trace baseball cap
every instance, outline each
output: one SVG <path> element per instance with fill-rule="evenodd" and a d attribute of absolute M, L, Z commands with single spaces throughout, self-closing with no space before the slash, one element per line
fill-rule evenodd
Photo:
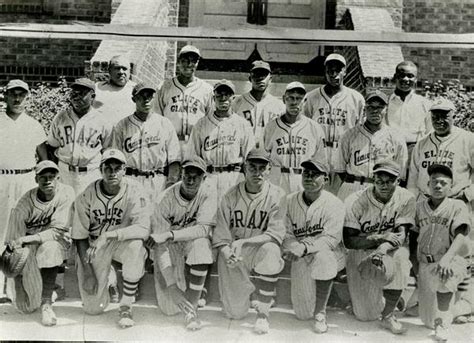
<path fill-rule="evenodd" d="M 270 64 L 264 61 L 258 60 L 252 63 L 252 66 L 250 71 L 252 71 L 256 69 L 263 69 L 269 71 L 267 72 L 271 72 Z"/>
<path fill-rule="evenodd" d="M 430 176 L 435 173 L 440 173 L 449 177 L 452 179 L 453 179 L 453 174 L 452 170 L 448 166 L 441 164 L 433 164 L 428 167 L 427 171 Z"/>
<path fill-rule="evenodd" d="M 324 65 L 327 65 L 328 62 L 333 61 L 337 61 L 341 62 L 344 66 L 346 66 L 346 62 L 345 58 L 341 55 L 336 53 L 331 53 L 333 54 L 328 55 L 326 59 L 325 60 Z"/>
<path fill-rule="evenodd" d="M 154 92 L 156 92 L 155 88 L 150 84 L 144 83 L 142 82 L 135 85 L 132 91 L 132 96 L 133 96 L 139 93 L 144 90 L 151 90 Z"/>
<path fill-rule="evenodd" d="M 325 174 L 329 174 L 329 171 L 328 164 L 323 161 L 322 159 L 315 157 L 312 158 L 307 160 L 306 160 L 301 163 L 301 167 L 303 168 L 321 172 Z"/>
<path fill-rule="evenodd" d="M 11 89 L 19 88 L 24 90 L 28 92 L 29 91 L 29 87 L 27 83 L 19 79 L 13 79 L 15 80 L 10 80 L 6 86 L 6 89 L 7 91 Z"/>
<path fill-rule="evenodd" d="M 366 99 L 366 103 L 370 100 L 376 98 L 380 99 L 381 100 L 386 104 L 388 104 L 388 99 L 387 95 L 383 92 L 379 90 L 374 90 L 376 91 L 369 92 L 366 96 L 365 101 Z"/>
<path fill-rule="evenodd" d="M 305 86 L 302 83 L 297 81 L 293 81 L 288 84 L 285 89 L 285 92 L 295 89 L 300 89 L 304 91 L 305 94 L 306 92 Z"/>
<path fill-rule="evenodd" d="M 448 111 L 455 110 L 455 105 L 450 100 L 443 98 L 439 98 L 433 103 L 430 109 L 430 111 L 439 110 L 444 111 Z"/>
<path fill-rule="evenodd" d="M 234 84 L 230 81 L 225 79 L 223 79 L 219 81 L 214 85 L 214 90 L 215 92 L 218 88 L 225 87 L 231 90 L 234 95 L 235 93 L 235 88 Z"/>
<path fill-rule="evenodd" d="M 207 170 L 207 166 L 204 160 L 198 156 L 194 156 L 186 160 L 182 163 L 182 168 L 184 169 L 189 167 L 193 167 L 198 169 L 202 171 L 202 172 L 206 172 Z"/>
<path fill-rule="evenodd" d="M 83 87 L 88 88 L 94 91 L 95 93 L 96 88 L 95 83 L 91 80 L 87 78 L 77 78 L 73 84 L 72 82 L 71 88 L 74 87 Z"/>
<path fill-rule="evenodd" d="M 48 169 L 51 169 L 57 171 L 55 172 L 59 172 L 59 168 L 58 168 L 57 164 L 50 160 L 45 160 L 40 162 L 36 165 L 35 170 L 36 175 L 38 175 L 42 173 L 44 171 Z"/>
<path fill-rule="evenodd" d="M 400 165 L 394 161 L 390 160 L 384 160 L 386 161 L 381 161 L 375 164 L 373 168 L 373 173 L 375 173 L 384 172 L 397 177 L 400 175 Z"/>
<path fill-rule="evenodd" d="M 120 150 L 116 149 L 108 149 L 103 152 L 100 164 L 102 165 L 104 163 L 109 160 L 114 159 L 124 164 L 126 163 L 126 158 L 125 156 Z"/>
<path fill-rule="evenodd" d="M 178 57 L 184 54 L 191 53 L 193 53 L 201 57 L 200 50 L 196 47 L 192 45 L 186 45 L 179 51 L 178 56 Z"/>
<path fill-rule="evenodd" d="M 270 162 L 270 153 L 269 153 L 265 150 L 261 148 L 253 148 L 248 154 L 246 159 L 247 161 L 252 160 L 258 160 L 268 162 Z"/>

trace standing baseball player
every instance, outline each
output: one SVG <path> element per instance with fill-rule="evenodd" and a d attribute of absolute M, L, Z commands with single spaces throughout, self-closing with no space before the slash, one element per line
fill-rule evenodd
<path fill-rule="evenodd" d="M 46 136 L 44 130 L 39 122 L 24 113 L 24 109 L 27 102 L 27 97 L 29 90 L 28 84 L 21 80 L 16 79 L 8 82 L 5 88 L 4 98 L 6 105 L 5 111 L 0 112 L 0 140 L 2 147 L 0 153 L 0 243 L 4 242 L 6 234 L 10 211 L 16 204 L 19 198 L 28 190 L 35 186 L 34 179 L 31 174 L 36 164 L 36 159 L 35 155 L 36 147 L 46 140 Z M 5 286 L 6 286 L 4 273 L 0 272 L 0 297 L 2 302 L 7 300 Z"/>
<path fill-rule="evenodd" d="M 388 159 L 393 160 L 401 166 L 401 179 L 405 180 L 407 161 L 408 157 L 405 141 L 401 139 L 398 130 L 389 127 L 382 123 L 386 113 L 386 109 L 388 100 L 387 96 L 381 91 L 374 91 L 366 95 L 365 102 L 365 121 L 343 134 L 339 143 L 338 154 L 334 169 L 343 182 L 338 192 L 338 196 L 342 201 L 349 195 L 354 192 L 365 188 L 373 183 L 372 168 L 380 160 L 384 160 Z"/>
<path fill-rule="evenodd" d="M 278 276 L 284 266 L 284 262 L 281 256 L 280 246 L 285 234 L 284 219 L 286 206 L 284 192 L 281 188 L 267 181 L 271 167 L 269 154 L 261 149 L 254 149 L 249 152 L 245 165 L 245 180 L 231 188 L 224 196 L 217 211 L 216 227 L 212 237 L 213 247 L 219 250 L 218 261 L 219 283 L 219 289 L 224 311 L 229 318 L 239 319 L 245 316 L 248 312 L 250 304 L 250 296 L 256 288 L 258 303 L 256 307 L 257 317 L 254 328 L 255 332 L 260 334 L 269 333 L 269 312 L 271 301 L 275 294 L 275 288 Z M 252 271 L 256 276 L 255 286 L 250 280 L 250 275 Z"/>
<path fill-rule="evenodd" d="M 121 151 L 114 149 L 108 149 L 103 153 L 100 165 L 102 178 L 90 184 L 77 198 L 75 202 L 75 212 L 72 230 L 72 236 L 77 248 L 77 268 L 79 288 L 84 310 L 87 314 L 98 314 L 103 312 L 109 304 L 108 279 L 112 260 L 122 263 L 123 293 L 120 303 L 118 325 L 123 328 L 134 326 L 131 309 L 139 281 L 144 274 L 146 252 L 143 241 L 148 238 L 150 231 L 150 216 L 147 204 L 147 198 L 141 185 L 134 180 L 124 178 L 126 158 Z"/>
<path fill-rule="evenodd" d="M 101 151 L 110 145 L 111 135 L 111 127 L 102 114 L 92 107 L 95 96 L 95 85 L 91 80 L 84 78 L 79 78 L 71 86 L 70 107 L 58 114 L 52 121 L 49 134 L 44 149 L 53 151 L 58 160 L 61 182 L 71 186 L 78 195 L 92 182 L 100 178 L 99 164 L 101 157 Z M 47 156 L 46 151 L 41 156 Z"/>
<path fill-rule="evenodd" d="M 330 54 L 324 61 L 326 84 L 308 93 L 306 99 L 304 106 L 304 114 L 318 123 L 322 126 L 325 133 L 325 137 L 324 142 L 327 150 L 331 173 L 328 189 L 336 195 L 340 181 L 335 176 L 333 168 L 337 157 L 337 150 L 340 138 L 348 129 L 352 128 L 363 121 L 364 99 L 360 93 L 343 85 L 344 77 L 346 73 L 346 61 L 344 57 L 338 54 Z"/>
<path fill-rule="evenodd" d="M 314 331 L 321 334 L 328 330 L 326 319 L 326 308 L 334 278 L 345 267 L 345 254 L 342 244 L 342 235 L 345 213 L 344 203 L 336 197 L 323 189 L 328 179 L 329 168 L 326 161 L 314 158 L 304 161 L 301 165 L 303 169 L 303 191 L 290 194 L 287 198 L 286 223 L 286 233 L 283 243 L 283 256 L 286 260 L 291 261 L 291 296 L 293 308 L 297 317 L 303 320 L 314 319 Z"/>
<path fill-rule="evenodd" d="M 149 193 L 150 200 L 155 199 L 160 195 L 162 190 L 179 179 L 179 164 L 181 157 L 177 135 L 171 122 L 166 118 L 152 111 L 152 103 L 155 92 L 154 87 L 140 82 L 133 88 L 132 99 L 136 106 L 135 112 L 122 120 L 114 127 L 112 145 L 123 152 L 127 159 L 127 165 L 126 174 L 133 178 L 137 178 Z"/>
<path fill-rule="evenodd" d="M 273 120 L 265 127 L 264 138 L 264 147 L 271 155 L 271 159 L 273 166 L 270 179 L 274 184 L 279 185 L 284 189 L 287 194 L 301 190 L 301 162 L 310 158 L 317 154 L 326 161 L 326 154 L 324 146 L 324 132 L 320 125 L 302 114 L 303 99 L 304 99 L 306 92 L 304 85 L 299 82 L 292 82 L 287 85 L 283 98 L 286 108 L 284 114 L 280 117 Z"/>
<path fill-rule="evenodd" d="M 129 98 L 136 83 L 130 80 L 131 64 L 129 58 L 124 55 L 117 55 L 110 59 L 108 68 L 109 74 L 109 81 L 96 82 L 96 97 L 93 106 L 106 118 L 109 123 L 113 126 L 127 116 L 133 114 L 135 107 L 134 102 Z"/>
<path fill-rule="evenodd" d="M 212 86 L 194 75 L 201 55 L 199 49 L 191 45 L 186 45 L 180 51 L 177 58 L 177 76 L 165 81 L 159 90 L 156 97 L 156 112 L 160 113 L 170 120 L 175 128 L 182 147 L 188 140 L 194 126 L 200 118 L 209 113 L 212 109 L 212 101 L 213 91 Z"/>
<path fill-rule="evenodd" d="M 41 306 L 42 325 L 51 326 L 56 325 L 57 319 L 52 307 L 52 295 L 55 288 L 55 282 L 59 267 L 67 257 L 67 251 L 70 245 L 70 234 L 72 207 L 75 196 L 72 188 L 58 182 L 59 176 L 59 169 L 53 161 L 42 161 L 35 167 L 36 175 L 35 179 L 38 186 L 26 192 L 20 199 L 11 213 L 7 237 L 7 241 L 15 247 L 21 247 L 26 244 L 31 250 L 22 274 L 14 278 L 15 288 L 15 306 L 24 313 L 31 313 Z"/>
<path fill-rule="evenodd" d="M 249 78 L 252 87 L 250 91 L 241 95 L 235 97 L 232 105 L 233 111 L 248 120 L 253 129 L 257 148 L 263 144 L 263 133 L 264 129 L 271 120 L 277 118 L 285 112 L 285 106 L 282 101 L 269 93 L 268 89 L 272 78 L 270 65 L 266 62 L 258 60 L 252 63 Z"/>
<path fill-rule="evenodd" d="M 173 315 L 181 311 L 185 314 L 185 325 L 188 330 L 196 330 L 201 328 L 201 323 L 197 315 L 197 305 L 204 287 L 204 284 L 209 267 L 213 262 L 210 239 L 215 226 L 215 216 L 217 208 L 217 196 L 215 188 L 201 184 L 206 176 L 207 165 L 200 157 L 195 157 L 182 163 L 183 176 L 181 181 L 167 189 L 156 207 L 152 220 L 152 232 L 147 245 L 153 248 L 155 264 L 155 286 L 158 305 L 162 312 L 168 315 Z"/>
<path fill-rule="evenodd" d="M 411 265 L 409 261 L 409 251 L 403 244 L 405 240 L 407 230 L 414 226 L 415 208 L 415 199 L 410 192 L 398 186 L 400 171 L 400 166 L 395 162 L 389 160 L 380 162 L 374 166 L 374 185 L 350 195 L 346 200 L 346 216 L 343 232 L 344 245 L 348 249 L 347 264 L 347 271 L 348 285 L 354 312 L 357 319 L 365 321 L 378 319 L 381 313 L 380 325 L 395 334 L 403 334 L 406 330 L 393 314 L 394 310 L 403 290 L 407 284 Z M 370 271 L 376 275 L 371 276 Z"/>
<path fill-rule="evenodd" d="M 435 338 L 440 341 L 446 341 L 449 336 L 449 329 L 453 319 L 453 309 L 454 297 L 459 285 L 466 276 L 467 262 L 465 258 L 469 253 L 470 242 L 468 236 L 470 229 L 470 220 L 468 210 L 465 204 L 460 200 L 448 198 L 453 178 L 453 172 L 448 166 L 441 164 L 433 164 L 428 167 L 430 196 L 418 202 L 416 209 L 416 226 L 410 237 L 410 247 L 415 258 L 414 269 L 418 272 L 419 300 L 419 309 L 420 317 L 424 324 L 431 328 L 435 327 Z"/>

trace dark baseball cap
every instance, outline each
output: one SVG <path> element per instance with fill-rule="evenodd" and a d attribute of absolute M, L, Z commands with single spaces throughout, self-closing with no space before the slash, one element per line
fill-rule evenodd
<path fill-rule="evenodd" d="M 184 169 L 192 167 L 196 168 L 200 170 L 205 173 L 207 170 L 207 165 L 205 161 L 201 158 L 198 156 L 194 156 L 186 160 L 182 163 L 182 168 Z"/>
<path fill-rule="evenodd" d="M 443 98 L 439 98 L 433 103 L 430 109 L 430 111 L 434 111 L 437 110 L 449 112 L 450 111 L 455 110 L 455 106 L 454 103 L 447 99 Z"/>
<path fill-rule="evenodd" d="M 156 92 L 156 89 L 150 84 L 141 82 L 137 84 L 133 87 L 132 94 L 134 96 L 144 90 L 150 90 L 154 92 Z"/>
<path fill-rule="evenodd" d="M 270 153 L 265 150 L 261 148 L 253 148 L 248 154 L 246 158 L 247 161 L 251 161 L 256 160 L 263 161 L 268 163 L 271 161 L 270 157 Z"/>
<path fill-rule="evenodd" d="M 313 157 L 313 158 L 306 160 L 301 163 L 301 167 L 307 169 L 317 171 L 323 173 L 327 175 L 329 174 L 329 167 L 327 162 L 322 159 L 317 157 Z"/>
<path fill-rule="evenodd" d="M 224 87 L 230 89 L 234 95 L 235 93 L 235 88 L 234 84 L 231 81 L 224 79 L 219 81 L 214 85 L 214 91 L 215 91 L 220 88 Z"/>
<path fill-rule="evenodd" d="M 375 90 L 375 91 L 370 92 L 365 96 L 366 103 L 370 101 L 372 99 L 377 99 L 382 100 L 387 106 L 388 102 L 388 98 L 387 95 L 383 92 L 379 90 Z"/>
<path fill-rule="evenodd" d="M 95 92 L 96 91 L 96 87 L 94 82 L 91 80 L 87 78 L 77 78 L 74 83 L 71 84 L 71 88 L 78 87 L 82 87 L 87 88 Z"/>
<path fill-rule="evenodd" d="M 201 57 L 200 50 L 196 47 L 192 45 L 186 45 L 179 51 L 178 56 L 178 57 L 184 54 L 188 54 L 190 53 L 195 54 L 199 57 Z"/>
<path fill-rule="evenodd" d="M 337 61 L 341 63 L 345 66 L 346 66 L 346 62 L 345 58 L 341 55 L 336 53 L 331 53 L 333 54 L 328 55 L 326 59 L 325 60 L 324 65 L 327 65 L 328 62 L 333 61 Z"/>
<path fill-rule="evenodd" d="M 452 170 L 448 166 L 441 164 L 433 164 L 428 167 L 427 171 L 430 176 L 435 173 L 440 173 L 449 177 L 452 179 L 453 179 L 453 174 Z"/>
<path fill-rule="evenodd" d="M 400 173 L 401 168 L 399 164 L 392 160 L 385 160 L 383 161 L 377 162 L 373 168 L 373 174 L 383 172 L 397 177 L 401 174 Z"/>
<path fill-rule="evenodd" d="M 13 79 L 15 80 L 10 80 L 6 86 L 6 89 L 7 91 L 11 89 L 19 88 L 29 92 L 29 87 L 27 83 L 19 79 Z"/>
<path fill-rule="evenodd" d="M 294 82 L 291 82 L 286 86 L 285 91 L 286 92 L 297 89 L 301 90 L 303 93 L 307 93 L 306 92 L 305 86 L 302 83 L 297 81 L 292 81 Z"/>
<path fill-rule="evenodd" d="M 101 165 L 109 160 L 114 159 L 124 164 L 126 164 L 126 158 L 122 151 L 121 151 L 117 149 L 108 149 L 103 152 L 100 164 L 102 164 Z"/>
<path fill-rule="evenodd" d="M 270 64 L 264 61 L 258 60 L 252 63 L 251 71 L 253 71 L 257 69 L 263 69 L 269 71 L 267 72 L 271 72 Z"/>
<path fill-rule="evenodd" d="M 38 175 L 42 173 L 46 170 L 53 170 L 57 172 L 59 172 L 59 168 L 58 168 L 57 164 L 50 160 L 45 160 L 40 162 L 36 165 L 35 170 L 36 175 Z"/>

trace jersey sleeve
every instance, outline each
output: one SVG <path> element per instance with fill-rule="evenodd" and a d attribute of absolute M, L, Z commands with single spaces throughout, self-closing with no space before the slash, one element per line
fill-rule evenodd
<path fill-rule="evenodd" d="M 420 217 L 423 211 L 423 204 L 424 200 L 421 200 L 416 202 L 415 218 L 414 220 L 415 224 L 409 229 L 417 233 L 421 232 L 420 231 Z"/>
<path fill-rule="evenodd" d="M 111 124 L 103 122 L 102 133 L 102 149 L 104 150 L 112 146 L 112 129 L 113 128 Z"/>
<path fill-rule="evenodd" d="M 319 124 L 314 121 L 310 123 L 315 127 L 315 140 L 316 138 L 315 146 L 316 144 L 315 152 L 314 156 L 319 158 L 324 161 L 328 161 L 327 153 L 324 144 L 324 140 L 325 134 L 323 129 L 320 124 Z"/>
<path fill-rule="evenodd" d="M 63 192 L 61 200 L 52 218 L 51 224 L 49 226 L 52 228 L 56 228 L 66 230 L 70 230 L 72 223 L 72 217 L 74 197 L 74 192 L 72 188 L 68 187 L 64 187 L 59 191 Z"/>
<path fill-rule="evenodd" d="M 253 132 L 251 127 L 247 120 L 243 119 L 242 120 L 242 128 L 244 132 L 244 135 L 241 144 L 241 155 L 243 158 L 243 160 L 245 160 L 248 153 L 254 148 L 255 144 L 255 140 Z"/>
<path fill-rule="evenodd" d="M 286 201 L 286 197 L 282 189 L 276 189 L 270 191 L 275 192 L 273 196 L 275 200 L 273 205 L 269 212 L 268 217 L 268 225 L 267 229 L 264 234 L 268 235 L 275 239 L 281 245 L 286 232 L 285 225 L 286 212 L 287 208 Z"/>
<path fill-rule="evenodd" d="M 364 113 L 365 107 L 365 100 L 361 93 L 357 93 L 359 97 L 357 113 L 356 124 L 362 123 L 364 120 L 364 119 L 365 111 Z"/>
<path fill-rule="evenodd" d="M 285 220 L 285 229 L 286 229 L 284 238 L 282 244 L 282 245 L 285 250 L 291 250 L 292 247 L 300 244 L 299 241 L 294 234 L 290 210 L 290 204 L 292 201 L 296 201 L 296 195 L 293 199 L 293 195 L 289 195 L 286 199 Z"/>
<path fill-rule="evenodd" d="M 5 241 L 6 242 L 14 241 L 15 240 L 26 235 L 26 224 L 28 216 L 28 206 L 24 206 L 23 197 L 11 211 L 9 218 L 8 228 Z"/>
<path fill-rule="evenodd" d="M 269 124 L 264 128 L 263 141 L 263 147 L 267 152 L 271 152 L 272 148 L 272 137 L 274 125 L 274 121 L 273 120 L 269 122 Z"/>
<path fill-rule="evenodd" d="M 360 219 L 364 211 L 362 204 L 361 206 L 361 201 L 358 197 L 362 194 L 358 192 L 352 194 L 346 198 L 345 203 L 346 212 L 344 222 L 344 227 L 346 227 L 357 230 L 361 231 Z"/>
<path fill-rule="evenodd" d="M 196 220 L 198 224 L 204 225 L 215 226 L 216 224 L 217 200 L 217 190 L 213 187 L 209 186 L 205 191 L 205 196 L 203 201 L 200 205 Z"/>
<path fill-rule="evenodd" d="M 168 120 L 166 120 L 166 130 L 168 133 L 167 145 L 168 161 L 167 160 L 168 165 L 174 162 L 180 162 L 181 160 L 181 151 L 179 142 L 177 134 L 175 129 L 172 123 Z"/>
<path fill-rule="evenodd" d="M 122 147 L 123 140 L 122 121 L 121 121 L 113 128 L 112 132 L 111 141 L 111 147 L 118 150 L 123 151 L 123 145 Z"/>
<path fill-rule="evenodd" d="M 394 160 L 400 165 L 401 169 L 401 174 L 400 176 L 402 180 L 406 180 L 408 164 L 408 152 L 407 147 L 405 141 L 402 140 L 395 136 L 394 137 L 394 144 L 396 148 L 394 156 Z M 401 135 L 398 137 L 402 137 Z"/>
<path fill-rule="evenodd" d="M 303 109 L 303 114 L 307 117 L 312 119 L 314 114 L 313 105 L 311 101 L 311 97 L 312 93 L 308 93 L 304 100 Z M 285 109 L 286 111 L 286 108 Z"/>
<path fill-rule="evenodd" d="M 349 151 L 350 153 L 350 140 L 351 134 L 350 136 L 351 131 L 350 130 L 344 133 L 338 145 L 336 159 L 335 158 L 334 171 L 337 173 L 345 173 L 347 170 L 347 166 L 350 161 Z"/>
<path fill-rule="evenodd" d="M 128 208 L 127 210 L 128 214 L 129 226 L 121 228 L 117 230 L 117 239 L 120 241 L 131 239 L 145 239 L 149 236 L 150 230 L 150 224 L 149 205 L 145 198 L 145 192 L 141 185 L 136 184 L 127 189 L 127 202 Z"/>
<path fill-rule="evenodd" d="M 412 152 L 409 166 L 409 170 L 407 184 L 407 189 L 416 197 L 418 196 L 419 190 L 417 186 L 419 170 L 420 163 L 419 158 L 421 147 L 420 143 L 423 141 L 418 141 L 415 145 Z"/>
<path fill-rule="evenodd" d="M 471 219 L 469 213 L 469 211 L 465 203 L 464 203 L 460 200 L 456 201 L 457 206 L 455 210 L 455 214 L 453 217 L 453 222 L 452 226 L 453 230 L 453 234 L 455 229 L 462 225 L 467 225 L 469 228 L 469 232 L 472 228 L 471 227 Z"/>
<path fill-rule="evenodd" d="M 221 202 L 218 206 L 216 217 L 216 226 L 212 238 L 212 244 L 213 248 L 218 248 L 222 246 L 231 244 L 233 240 L 232 235 L 230 230 L 231 222 L 230 224 L 232 206 L 229 198 L 234 193 L 231 191 L 226 194 L 223 198 Z"/>
<path fill-rule="evenodd" d="M 74 216 L 71 235 L 72 239 L 80 240 L 89 238 L 90 216 L 90 207 L 91 203 L 90 188 L 86 188 L 86 190 L 77 197 L 74 204 Z"/>
<path fill-rule="evenodd" d="M 171 193 L 167 192 L 161 199 L 156 206 L 151 217 L 151 232 L 155 234 L 156 233 L 162 233 L 170 231 L 171 225 L 168 219 L 171 210 L 169 198 Z"/>
<path fill-rule="evenodd" d="M 36 145 L 38 145 L 46 141 L 47 139 L 44 129 L 38 121 L 34 120 L 34 127 L 32 131 L 31 129 L 31 133 L 35 136 L 33 136 L 33 143 Z"/>
<path fill-rule="evenodd" d="M 58 123 L 59 119 L 62 114 L 62 112 L 61 112 L 54 118 L 50 126 L 50 128 L 49 133 L 47 137 L 47 141 L 48 145 L 49 145 L 56 148 L 60 146 L 60 139 L 58 133 Z"/>
<path fill-rule="evenodd" d="M 191 131 L 190 137 L 187 144 L 186 145 L 184 150 L 183 159 L 184 160 L 188 159 L 194 156 L 198 156 L 202 157 L 201 154 L 201 144 L 199 134 L 202 130 L 201 126 L 203 125 L 202 120 L 206 118 L 202 116 L 202 118 L 198 120 L 196 124 Z"/>
<path fill-rule="evenodd" d="M 155 100 L 155 104 L 154 109 L 160 114 L 164 116 L 164 111 L 166 106 L 165 95 L 167 87 L 168 80 L 165 80 L 162 85 L 158 90 L 156 94 Z"/>
<path fill-rule="evenodd" d="M 414 226 L 414 221 L 416 209 L 416 201 L 414 196 L 410 193 L 405 190 L 400 188 L 399 190 L 404 192 L 404 197 L 403 201 L 400 205 L 400 207 L 398 210 L 398 215 L 395 219 L 395 226 L 404 225 L 409 225 Z"/>

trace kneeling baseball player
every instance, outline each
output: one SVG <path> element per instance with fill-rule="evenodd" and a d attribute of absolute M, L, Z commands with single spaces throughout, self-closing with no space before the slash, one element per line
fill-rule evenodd
<path fill-rule="evenodd" d="M 55 282 L 59 267 L 67 257 L 67 251 L 71 243 L 70 234 L 72 204 L 74 200 L 74 190 L 69 186 L 59 183 L 59 168 L 53 161 L 42 161 L 35 167 L 37 187 L 32 189 L 23 195 L 11 213 L 7 238 L 13 249 L 27 246 L 30 252 L 23 270 L 21 274 L 15 277 L 14 281 L 15 287 L 15 306 L 22 312 L 29 313 L 34 311 L 41 306 L 42 324 L 46 326 L 56 325 L 57 319 L 52 307 L 52 295 L 55 288 Z"/>
<path fill-rule="evenodd" d="M 400 166 L 395 162 L 389 160 L 376 163 L 373 169 L 374 184 L 366 189 L 352 194 L 346 200 L 346 216 L 343 232 L 344 243 L 348 251 L 346 270 L 347 268 L 348 285 L 354 312 L 357 319 L 364 321 L 377 319 L 381 315 L 381 326 L 396 334 L 403 334 L 406 330 L 393 314 L 394 310 L 403 290 L 407 284 L 411 266 L 408 249 L 404 245 L 407 230 L 414 226 L 415 208 L 415 198 L 410 192 L 398 186 L 400 171 Z"/>
<path fill-rule="evenodd" d="M 197 330 L 201 328 L 201 323 L 197 315 L 197 305 L 201 295 L 208 270 L 213 261 L 210 239 L 211 233 L 215 226 L 215 216 L 217 208 L 217 190 L 209 184 L 203 184 L 206 174 L 207 165 L 200 157 L 196 156 L 183 162 L 182 167 L 183 171 L 182 180 L 166 190 L 156 207 L 152 219 L 152 233 L 146 244 L 152 249 L 157 268 L 154 270 L 156 294 L 159 308 L 165 315 L 173 315 L 181 311 L 185 314 L 185 325 L 188 330 Z"/>
<path fill-rule="evenodd" d="M 218 261 L 219 283 L 219 289 L 224 311 L 229 318 L 238 319 L 243 318 L 248 312 L 250 304 L 250 296 L 257 288 L 257 317 L 254 328 L 255 332 L 261 334 L 268 333 L 269 329 L 268 319 L 271 300 L 275 295 L 275 287 L 279 274 L 285 265 L 281 255 L 280 246 L 285 234 L 284 222 L 285 212 L 285 193 L 281 188 L 268 182 L 271 167 L 269 154 L 265 151 L 260 149 L 253 149 L 248 154 L 245 164 L 245 181 L 239 183 L 228 191 L 223 198 L 217 211 L 216 227 L 212 237 L 213 247 L 219 249 Z M 255 273 L 255 286 L 250 279 L 250 273 Z"/>
<path fill-rule="evenodd" d="M 467 206 L 462 200 L 447 198 L 452 186 L 453 172 L 447 165 L 434 164 L 428 167 L 430 195 L 428 199 L 423 199 L 417 203 L 416 214 L 416 224 L 410 237 L 412 254 L 417 256 L 413 269 L 418 270 L 419 294 L 419 309 L 420 317 L 424 324 L 431 328 L 435 327 L 435 338 L 440 341 L 446 341 L 449 336 L 449 328 L 453 320 L 453 298 L 460 284 L 466 276 L 467 262 L 465 258 L 469 253 L 469 243 L 470 220 Z"/>
<path fill-rule="evenodd" d="M 291 297 L 294 311 L 297 317 L 304 320 L 314 318 L 314 329 L 316 333 L 325 333 L 328 329 L 326 318 L 326 307 L 334 279 L 339 271 L 344 268 L 345 260 L 345 254 L 342 244 L 342 235 L 345 213 L 344 203 L 334 195 L 323 189 L 328 180 L 329 170 L 328 162 L 321 159 L 313 158 L 300 164 L 303 169 L 302 178 L 303 191 L 290 194 L 287 198 L 286 234 L 283 244 L 283 255 L 286 260 L 292 261 L 291 268 Z"/>
<path fill-rule="evenodd" d="M 148 238 L 150 230 L 150 216 L 147 205 L 145 192 L 140 184 L 134 180 L 124 178 L 126 158 L 121 151 L 114 149 L 107 149 L 103 154 L 100 165 L 102 178 L 90 184 L 77 198 L 75 204 L 75 212 L 72 231 L 72 237 L 75 242 L 77 250 L 77 268 L 79 288 L 83 304 L 84 311 L 89 314 L 99 314 L 105 310 L 109 303 L 108 280 L 110 268 L 112 260 L 122 263 L 123 295 L 120 301 L 119 318 L 118 325 L 123 328 L 134 326 L 131 309 L 139 281 L 144 274 L 146 252 L 143 242 Z"/>

